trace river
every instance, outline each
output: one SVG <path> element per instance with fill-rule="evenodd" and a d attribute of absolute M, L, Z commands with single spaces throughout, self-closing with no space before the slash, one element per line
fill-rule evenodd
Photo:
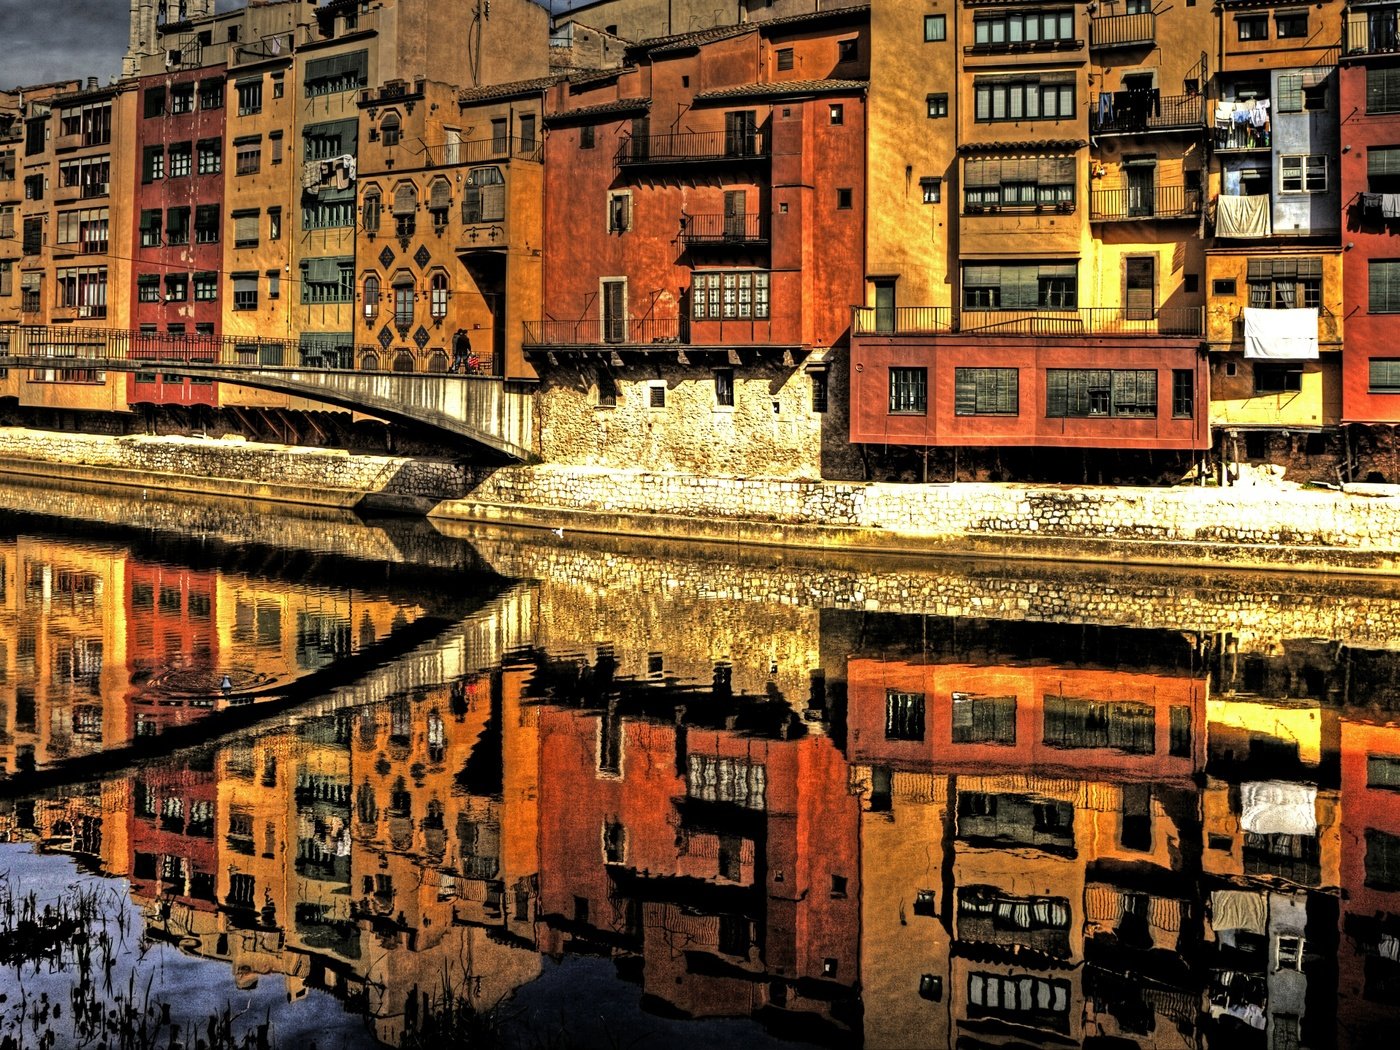
<path fill-rule="evenodd" d="M 574 537 L 203 501 L 162 501 L 140 490 L 40 489 L 0 481 L 0 1047 L 784 1047 L 1366 1047 L 1389 1042 L 1400 1004 L 1400 581 L 1287 574 L 1190 573 L 994 561 L 955 562 Z"/>

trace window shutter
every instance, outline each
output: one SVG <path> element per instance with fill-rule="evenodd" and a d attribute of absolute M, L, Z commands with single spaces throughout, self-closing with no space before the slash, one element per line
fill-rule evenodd
<path fill-rule="evenodd" d="M 993 159 L 981 158 L 975 158 L 964 161 L 964 180 L 965 188 L 992 188 L 999 187 L 1001 182 L 1001 161 Z"/>
<path fill-rule="evenodd" d="M 1068 413 L 1068 371 L 1063 369 L 1049 369 L 1046 373 L 1046 391 L 1047 401 L 1046 416 L 1053 418 L 1064 418 Z"/>
<path fill-rule="evenodd" d="M 236 241 L 256 240 L 258 236 L 258 213 L 242 214 L 234 216 L 234 236 Z"/>
<path fill-rule="evenodd" d="M 503 183 L 496 183 L 481 188 L 481 194 L 482 221 L 501 221 L 505 216 L 505 187 Z"/>
<path fill-rule="evenodd" d="M 1367 154 L 1368 170 L 1368 176 L 1387 176 L 1400 175 L 1400 145 L 1391 147 L 1370 147 Z"/>
<path fill-rule="evenodd" d="M 1369 310 L 1373 313 L 1391 313 L 1400 312 L 1400 260 L 1371 260 L 1369 264 Z"/>
<path fill-rule="evenodd" d="M 446 179 L 438 179 L 431 185 L 430 202 L 430 210 L 446 210 L 450 205 L 451 186 Z"/>
<path fill-rule="evenodd" d="M 1251 258 L 1248 262 L 1247 282 L 1252 283 L 1271 280 L 1273 276 L 1272 260 Z"/>
<path fill-rule="evenodd" d="M 471 184 L 464 187 L 462 210 L 463 223 L 472 224 L 482 221 L 482 188 Z"/>
<path fill-rule="evenodd" d="M 955 415 L 975 415 L 977 406 L 977 397 L 976 370 L 968 368 L 960 368 L 955 371 Z"/>
<path fill-rule="evenodd" d="M 963 275 L 963 282 L 965 287 L 972 286 L 976 287 L 999 286 L 1001 282 L 1001 267 L 997 266 L 973 265 L 964 266 Z"/>
<path fill-rule="evenodd" d="M 1388 112 L 1400 110 L 1400 68 L 1367 68 L 1367 112 Z"/>
<path fill-rule="evenodd" d="M 258 288 L 258 278 L 255 276 L 237 276 L 233 278 L 233 284 L 235 293 L 244 292 L 256 292 Z"/>
<path fill-rule="evenodd" d="M 1296 276 L 1300 279 L 1322 279 L 1322 262 L 1321 257 L 1303 257 L 1295 260 L 1296 270 Z"/>
<path fill-rule="evenodd" d="M 1382 389 L 1393 390 L 1400 389 L 1400 359 L 1371 359 L 1370 364 L 1370 387 L 1374 390 Z"/>
<path fill-rule="evenodd" d="M 1062 157 L 1049 157 L 1041 158 L 1038 163 L 1038 176 L 1036 180 L 1041 184 L 1071 184 L 1075 182 L 1075 159 L 1072 155 Z"/>
<path fill-rule="evenodd" d="M 380 209 L 381 199 L 377 192 L 365 196 L 363 203 L 363 225 L 366 231 L 371 232 L 377 231 L 379 227 Z"/>
<path fill-rule="evenodd" d="M 394 199 L 393 212 L 395 216 L 403 216 L 415 214 L 417 206 L 417 195 L 416 188 L 411 184 L 403 184 L 396 189 Z"/>
<path fill-rule="evenodd" d="M 159 210 L 141 211 L 140 222 L 140 230 L 143 232 L 158 231 L 161 227 L 161 213 Z"/>
<path fill-rule="evenodd" d="M 340 271 L 339 262 L 333 258 L 314 258 L 306 261 L 306 280 L 313 283 L 333 283 L 338 280 Z"/>

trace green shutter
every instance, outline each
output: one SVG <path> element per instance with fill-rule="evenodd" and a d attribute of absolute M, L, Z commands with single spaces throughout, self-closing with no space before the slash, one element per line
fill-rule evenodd
<path fill-rule="evenodd" d="M 1370 147 L 1367 152 L 1368 170 L 1368 176 L 1391 176 L 1400 175 L 1400 146 Z"/>

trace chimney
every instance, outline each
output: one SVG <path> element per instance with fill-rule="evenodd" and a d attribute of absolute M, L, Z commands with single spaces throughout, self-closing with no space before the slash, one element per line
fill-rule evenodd
<path fill-rule="evenodd" d="M 89 76 L 87 79 L 87 90 L 95 90 L 98 86 L 98 78 L 95 76 Z"/>

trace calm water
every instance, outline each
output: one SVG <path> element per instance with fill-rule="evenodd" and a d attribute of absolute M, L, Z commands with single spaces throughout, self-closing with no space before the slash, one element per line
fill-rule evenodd
<path fill-rule="evenodd" d="M 489 533 L 446 538 L 424 523 L 231 511 L 90 493 L 60 497 L 0 488 L 0 1046 L 555 1047 L 1326 1047 L 1387 1045 L 1400 1011 L 1400 584 L 1372 582 L 884 561 Z M 19 512 L 49 498 L 84 521 Z"/>

